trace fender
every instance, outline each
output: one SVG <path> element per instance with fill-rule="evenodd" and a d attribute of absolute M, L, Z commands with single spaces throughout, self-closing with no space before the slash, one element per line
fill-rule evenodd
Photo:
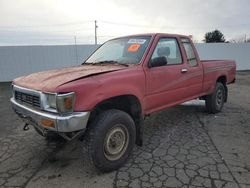
<path fill-rule="evenodd" d="M 96 105 L 105 100 L 114 97 L 124 95 L 132 95 L 136 97 L 139 101 L 141 105 L 142 113 L 144 113 L 144 108 L 143 101 L 145 90 L 145 74 L 143 70 L 141 65 L 134 65 L 130 68 L 124 69 L 116 71 L 84 78 L 61 86 L 57 88 L 58 91 L 63 92 L 68 92 L 73 90 L 76 94 L 76 99 L 75 104 L 74 111 L 90 111 L 95 108 Z"/>

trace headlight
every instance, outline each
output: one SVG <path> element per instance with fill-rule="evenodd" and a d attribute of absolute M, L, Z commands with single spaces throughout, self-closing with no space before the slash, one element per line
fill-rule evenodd
<path fill-rule="evenodd" d="M 47 105 L 51 108 L 56 109 L 56 94 L 46 94 L 47 101 Z"/>
<path fill-rule="evenodd" d="M 75 94 L 74 92 L 70 92 L 72 93 L 60 94 L 47 93 L 45 94 L 46 98 L 46 105 L 45 109 L 48 111 L 56 112 L 56 111 L 60 113 L 66 113 L 73 112 L 74 102 L 75 98 Z"/>

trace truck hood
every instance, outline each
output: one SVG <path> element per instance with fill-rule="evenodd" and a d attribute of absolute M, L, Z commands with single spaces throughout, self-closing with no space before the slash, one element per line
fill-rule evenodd
<path fill-rule="evenodd" d="M 40 91 L 45 91 L 52 92 L 59 86 L 72 81 L 86 77 L 98 74 L 114 71 L 126 68 L 126 67 L 121 66 L 117 65 L 107 65 L 103 66 L 93 65 L 81 65 L 81 66 L 52 70 L 40 72 L 31 74 L 27 76 L 19 77 L 12 82 L 16 85 L 23 87 Z"/>

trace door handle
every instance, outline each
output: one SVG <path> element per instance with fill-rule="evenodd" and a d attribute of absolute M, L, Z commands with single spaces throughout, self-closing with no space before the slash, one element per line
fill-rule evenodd
<path fill-rule="evenodd" d="M 181 73 L 185 73 L 189 71 L 185 68 L 182 68 L 181 71 Z"/>

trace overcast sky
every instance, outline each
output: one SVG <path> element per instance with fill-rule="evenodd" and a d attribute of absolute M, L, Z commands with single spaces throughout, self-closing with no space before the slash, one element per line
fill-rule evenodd
<path fill-rule="evenodd" d="M 250 0 L 210 0 L 206 1 L 196 0 L 125 0 L 121 1 L 117 0 L 60 0 L 0 0 L 0 45 L 29 45 L 34 44 L 38 45 L 55 44 L 73 44 L 75 41 L 75 35 L 77 44 L 90 43 L 94 43 L 94 20 L 97 20 L 98 30 L 98 43 L 101 43 L 108 39 L 129 34 L 155 32 L 178 33 L 188 35 L 193 35 L 194 41 L 201 42 L 206 32 L 216 29 L 221 30 L 227 40 L 234 38 L 238 38 L 246 36 L 250 37 Z"/>

